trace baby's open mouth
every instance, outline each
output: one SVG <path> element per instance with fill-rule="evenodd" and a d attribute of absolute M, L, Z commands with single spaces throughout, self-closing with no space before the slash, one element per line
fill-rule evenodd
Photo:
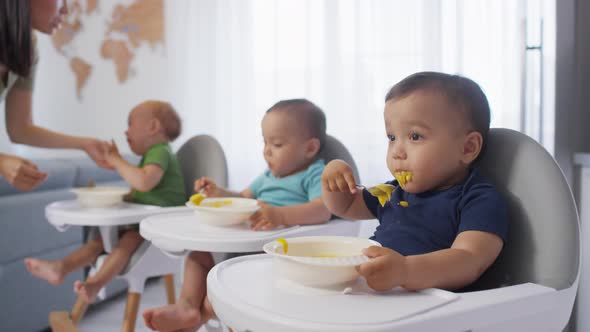
<path fill-rule="evenodd" d="M 398 182 L 401 187 L 404 188 L 405 184 L 411 182 L 412 180 L 412 172 L 410 171 L 399 171 L 394 173 L 394 176 Z"/>

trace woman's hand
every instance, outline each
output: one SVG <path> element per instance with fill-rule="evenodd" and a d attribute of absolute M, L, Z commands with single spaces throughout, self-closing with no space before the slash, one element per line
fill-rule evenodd
<path fill-rule="evenodd" d="M 82 148 L 88 155 L 92 159 L 96 162 L 96 164 L 103 168 L 110 169 L 114 169 L 114 167 L 108 162 L 106 158 L 109 151 L 109 143 L 95 139 L 88 138 L 83 140 Z"/>
<path fill-rule="evenodd" d="M 249 220 L 252 222 L 251 227 L 252 230 L 269 230 L 274 229 L 280 226 L 285 224 L 283 215 L 281 212 L 279 207 L 272 206 L 267 204 L 262 201 L 257 201 L 260 208 L 257 212 L 250 216 Z"/>
<path fill-rule="evenodd" d="M 10 184 L 19 190 L 24 191 L 30 191 L 46 180 L 48 174 L 38 170 L 37 166 L 27 160 L 15 156 L 0 154 L 0 175 L 6 179 Z"/>

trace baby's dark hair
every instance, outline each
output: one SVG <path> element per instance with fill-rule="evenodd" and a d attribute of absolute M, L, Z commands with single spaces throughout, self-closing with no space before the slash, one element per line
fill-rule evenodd
<path fill-rule="evenodd" d="M 153 101 L 152 104 L 154 117 L 159 120 L 161 124 L 164 131 L 165 136 L 171 141 L 173 141 L 180 135 L 182 127 L 180 118 L 178 114 L 170 103 L 165 102 L 161 101 Z"/>
<path fill-rule="evenodd" d="M 405 97 L 414 92 L 419 91 L 430 91 L 442 94 L 451 104 L 460 108 L 463 112 L 473 129 L 481 134 L 483 138 L 482 152 L 484 150 L 490 125 L 490 109 L 487 98 L 478 84 L 472 80 L 465 77 L 436 72 L 420 72 L 411 75 L 396 84 L 390 89 L 385 98 L 385 102 L 396 99 Z"/>
<path fill-rule="evenodd" d="M 326 140 L 326 118 L 324 113 L 317 105 L 306 99 L 289 99 L 287 100 L 281 100 L 268 109 L 266 113 L 279 110 L 288 112 L 290 115 L 294 116 L 297 122 L 302 122 L 307 129 L 310 137 L 319 139 L 320 143 L 320 147 L 319 151 L 321 151 L 325 144 Z"/>

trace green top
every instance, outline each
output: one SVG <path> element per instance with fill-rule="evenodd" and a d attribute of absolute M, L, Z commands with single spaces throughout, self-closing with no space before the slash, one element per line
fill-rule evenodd
<path fill-rule="evenodd" d="M 22 77 L 12 72 L 8 72 L 6 76 L 0 77 L 0 102 L 4 101 L 7 95 L 11 88 L 15 87 L 21 89 L 29 90 L 33 90 L 33 86 L 38 59 L 37 45 L 35 35 L 33 35 L 34 57 L 34 64 L 31 69 L 29 77 Z"/>
<path fill-rule="evenodd" d="M 151 190 L 147 192 L 142 192 L 134 189 L 132 192 L 133 197 L 133 201 L 137 203 L 161 206 L 176 206 L 185 205 L 186 197 L 184 182 L 179 162 L 176 156 L 172 151 L 168 143 L 159 143 L 150 147 L 141 160 L 139 166 L 140 167 L 150 164 L 158 165 L 164 172 L 160 182 Z"/>

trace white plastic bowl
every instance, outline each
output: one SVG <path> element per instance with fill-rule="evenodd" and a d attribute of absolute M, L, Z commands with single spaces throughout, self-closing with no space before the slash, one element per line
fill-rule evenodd
<path fill-rule="evenodd" d="M 274 257 L 277 274 L 281 277 L 305 286 L 318 287 L 325 287 L 340 286 L 354 281 L 359 275 L 355 267 L 370 259 L 362 254 L 362 249 L 372 246 L 381 246 L 378 242 L 363 238 L 339 236 L 312 236 L 286 239 L 288 246 L 287 254 L 284 254 L 282 245 L 275 241 L 264 244 L 263 250 Z"/>
<path fill-rule="evenodd" d="M 123 196 L 129 192 L 130 188 L 118 187 L 99 186 L 97 187 L 77 188 L 70 190 L 76 194 L 78 200 L 82 206 L 92 208 L 109 207 L 117 205 L 123 201 Z"/>
<path fill-rule="evenodd" d="M 196 205 L 190 201 L 186 202 L 186 206 L 192 208 L 196 216 L 198 221 L 211 225 L 218 226 L 230 226 L 239 224 L 247 221 L 250 216 L 259 209 L 259 207 L 256 200 L 247 198 L 231 197 L 221 197 L 217 198 L 207 198 L 201 201 L 200 205 Z M 221 203 L 225 203 L 230 200 L 231 204 L 222 204 L 218 207 L 214 206 L 216 202 Z"/>

